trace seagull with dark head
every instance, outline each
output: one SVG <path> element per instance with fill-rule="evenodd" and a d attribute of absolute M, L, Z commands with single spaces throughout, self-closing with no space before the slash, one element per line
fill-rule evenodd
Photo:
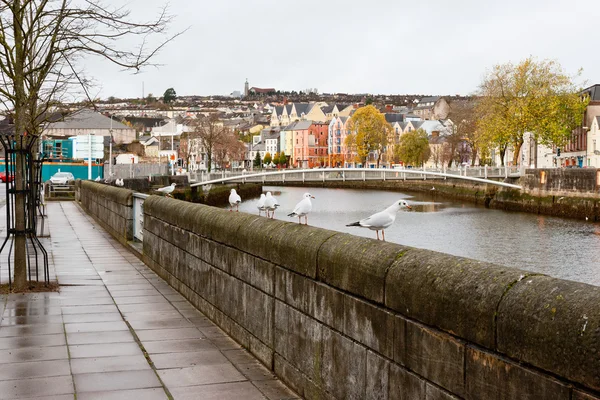
<path fill-rule="evenodd" d="M 311 197 L 312 199 L 316 198 L 309 193 L 305 193 L 302 200 L 297 204 L 292 213 L 288 214 L 289 217 L 299 217 L 299 224 L 301 224 L 301 217 L 304 216 L 305 218 L 305 225 L 307 225 L 307 215 L 312 209 Z"/>

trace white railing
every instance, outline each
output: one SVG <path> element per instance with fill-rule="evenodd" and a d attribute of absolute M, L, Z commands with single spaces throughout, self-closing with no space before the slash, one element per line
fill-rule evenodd
<path fill-rule="evenodd" d="M 364 168 L 327 168 L 298 170 L 294 169 L 276 170 L 266 170 L 259 172 L 238 172 L 224 171 L 212 173 L 201 173 L 190 186 L 201 186 L 226 182 L 247 182 L 267 184 L 272 183 L 299 182 L 354 181 L 381 180 L 416 180 L 439 179 L 459 179 L 484 183 L 510 188 L 521 189 L 521 186 L 503 182 L 491 179 L 504 179 L 510 177 L 520 177 L 519 169 L 514 167 L 462 167 L 454 169 L 441 168 L 437 169 L 390 169 L 382 168 L 378 169 Z"/>
<path fill-rule="evenodd" d="M 150 195 L 139 193 L 133 193 L 133 234 L 134 238 L 140 241 L 143 241 L 144 219 L 144 213 L 143 206 L 144 202 Z"/>
<path fill-rule="evenodd" d="M 350 171 L 386 171 L 381 173 L 382 180 L 389 176 L 393 177 L 393 173 L 403 171 L 409 175 L 408 179 L 423 179 L 423 177 L 418 177 L 416 171 L 433 172 L 449 175 L 469 177 L 476 177 L 485 179 L 494 178 L 520 177 L 521 173 L 519 167 L 490 167 L 486 166 L 480 167 L 461 166 L 449 168 L 445 167 L 435 168 L 415 169 L 411 168 L 407 169 L 391 169 L 381 168 L 377 169 L 365 168 L 327 168 L 308 170 L 302 170 L 288 169 L 284 170 L 274 169 L 266 169 L 242 172 L 238 171 L 229 171 L 207 172 L 201 171 L 188 173 L 189 181 L 193 183 L 197 183 L 222 180 L 227 178 L 236 177 L 244 177 L 259 174 L 264 174 L 260 181 L 268 182 L 280 180 L 274 176 L 280 176 L 285 171 L 285 179 L 292 181 L 296 181 L 301 180 L 302 171 L 306 172 L 310 171 L 311 177 L 307 178 L 313 181 L 317 179 L 312 175 L 316 173 L 311 171 L 339 171 L 343 170 Z M 351 174 L 350 173 L 348 180 L 355 180 L 349 177 L 357 174 Z M 330 180 L 335 179 L 326 177 L 325 180 Z M 275 174 L 271 177 L 267 174 Z"/>

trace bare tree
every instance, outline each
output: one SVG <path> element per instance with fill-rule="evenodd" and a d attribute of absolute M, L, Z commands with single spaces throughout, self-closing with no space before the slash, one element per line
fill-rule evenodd
<path fill-rule="evenodd" d="M 222 136 L 215 144 L 213 152 L 216 163 L 222 167 L 228 162 L 239 160 L 244 158 L 246 146 L 239 140 L 238 135 L 229 129 L 225 129 Z"/>
<path fill-rule="evenodd" d="M 199 117 L 193 122 L 194 130 L 194 136 L 198 138 L 200 144 L 206 153 L 207 157 L 207 169 L 209 173 L 212 167 L 213 155 L 216 149 L 223 141 L 229 130 L 223 126 L 222 122 L 217 114 L 211 114 L 206 117 Z"/>
<path fill-rule="evenodd" d="M 147 65 L 162 47 L 178 34 L 167 36 L 167 28 L 171 20 L 166 8 L 162 9 L 156 19 L 148 22 L 136 22 L 125 8 L 106 6 L 99 0 L 0 0 L 0 86 L 0 102 L 5 112 L 13 115 L 15 132 L 19 135 L 26 133 L 29 140 L 37 141 L 41 134 L 49 111 L 67 96 L 84 96 L 93 102 L 90 92 L 92 81 L 85 75 L 82 62 L 87 56 L 104 59 L 126 70 L 138 71 L 142 66 Z M 25 230 L 25 196 L 23 191 L 27 186 L 25 170 L 25 157 L 18 151 L 15 160 L 15 228 L 19 233 Z M 16 234 L 14 244 L 14 288 L 19 291 L 26 288 L 26 238 L 24 234 Z M 132 49 L 122 49 L 121 43 L 131 43 L 133 37 L 140 44 Z"/>

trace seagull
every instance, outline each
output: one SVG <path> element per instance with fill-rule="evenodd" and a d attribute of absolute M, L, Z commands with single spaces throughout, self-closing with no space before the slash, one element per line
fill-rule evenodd
<path fill-rule="evenodd" d="M 237 206 L 237 212 L 239 212 L 239 205 L 241 202 L 241 198 L 237 193 L 235 189 L 231 189 L 229 198 L 229 202 L 231 207 L 230 211 L 234 211 L 233 210 L 234 205 Z"/>
<path fill-rule="evenodd" d="M 101 180 L 100 176 L 97 176 L 96 180 L 95 178 L 95 182 L 100 182 Z"/>
<path fill-rule="evenodd" d="M 257 207 L 259 211 L 259 216 L 260 216 L 262 211 L 264 211 L 266 212 L 265 206 L 265 202 L 266 198 L 264 193 L 260 195 L 260 199 L 258 200 Z"/>
<path fill-rule="evenodd" d="M 118 179 L 115 181 L 115 185 L 121 187 L 125 186 L 124 185 L 124 180 L 122 179 Z"/>
<path fill-rule="evenodd" d="M 160 188 L 156 190 L 165 194 L 170 197 L 172 197 L 171 194 L 174 190 L 176 185 L 176 183 L 172 183 L 171 185 L 161 188 Z"/>
<path fill-rule="evenodd" d="M 276 208 L 280 206 L 277 202 L 276 198 L 270 194 L 272 193 L 267 191 L 264 206 L 266 210 L 267 216 L 273 219 Z M 269 216 L 269 212 L 271 213 Z"/>
<path fill-rule="evenodd" d="M 436 190 L 436 189 L 433 185 L 431 189 L 429 190 L 434 191 Z"/>
<path fill-rule="evenodd" d="M 379 231 L 381 229 L 383 241 L 385 241 L 385 237 L 384 230 L 393 224 L 395 220 L 397 212 L 402 208 L 412 209 L 405 200 L 399 200 L 383 211 L 379 212 L 357 222 L 346 225 L 347 226 L 355 226 L 367 228 L 371 230 L 375 230 L 377 233 L 377 238 L 379 241 Z"/>
<path fill-rule="evenodd" d="M 305 193 L 302 200 L 297 204 L 292 213 L 288 214 L 289 217 L 293 217 L 297 216 L 299 219 L 299 224 L 301 224 L 301 217 L 304 216 L 305 218 L 305 225 L 307 225 L 307 214 L 311 211 L 312 207 L 311 198 L 313 199 L 316 198 L 309 193 Z"/>

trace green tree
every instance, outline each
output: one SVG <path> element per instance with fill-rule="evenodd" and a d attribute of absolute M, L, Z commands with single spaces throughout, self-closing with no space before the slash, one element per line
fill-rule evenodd
<path fill-rule="evenodd" d="M 175 89 L 171 88 L 169 88 L 164 92 L 163 97 L 163 99 L 164 103 L 168 104 L 176 100 L 177 96 Z"/>
<path fill-rule="evenodd" d="M 480 143 L 498 147 L 503 160 L 507 146 L 512 146 L 514 151 L 513 165 L 517 165 L 519 161 L 519 154 L 523 141 L 523 134 L 530 131 L 539 144 L 563 146 L 569 139 L 573 130 L 581 124 L 589 99 L 581 95 L 572 78 L 565 73 L 556 61 L 538 61 L 530 57 L 516 65 L 509 63 L 495 66 L 484 78 L 479 90 L 477 135 Z"/>
<path fill-rule="evenodd" d="M 260 152 L 257 151 L 253 163 L 254 167 L 259 168 L 260 168 L 262 164 L 261 155 L 260 157 Z"/>
<path fill-rule="evenodd" d="M 287 158 L 284 152 L 282 151 L 280 154 L 280 159 L 279 163 L 283 168 L 287 163 Z"/>
<path fill-rule="evenodd" d="M 396 156 L 407 165 L 422 166 L 429 158 L 431 154 L 427 132 L 422 129 L 417 129 L 417 130 L 405 133 L 400 136 L 399 144 L 395 148 Z"/>
<path fill-rule="evenodd" d="M 278 152 L 276 152 L 274 156 L 272 158 L 272 163 L 276 165 L 276 166 L 280 164 L 280 153 Z"/>
<path fill-rule="evenodd" d="M 270 165 L 272 160 L 272 157 L 270 153 L 268 152 L 267 151 L 264 157 L 263 161 L 265 165 Z"/>
<path fill-rule="evenodd" d="M 391 125 L 385 120 L 385 116 L 381 113 L 372 105 L 368 105 L 357 110 L 351 118 L 349 122 L 349 129 L 352 133 L 347 135 L 345 144 L 356 151 L 359 161 L 364 164 L 369 153 L 373 152 L 377 152 L 377 166 L 378 168 L 384 148 L 389 144 L 389 139 L 393 131 Z"/>

